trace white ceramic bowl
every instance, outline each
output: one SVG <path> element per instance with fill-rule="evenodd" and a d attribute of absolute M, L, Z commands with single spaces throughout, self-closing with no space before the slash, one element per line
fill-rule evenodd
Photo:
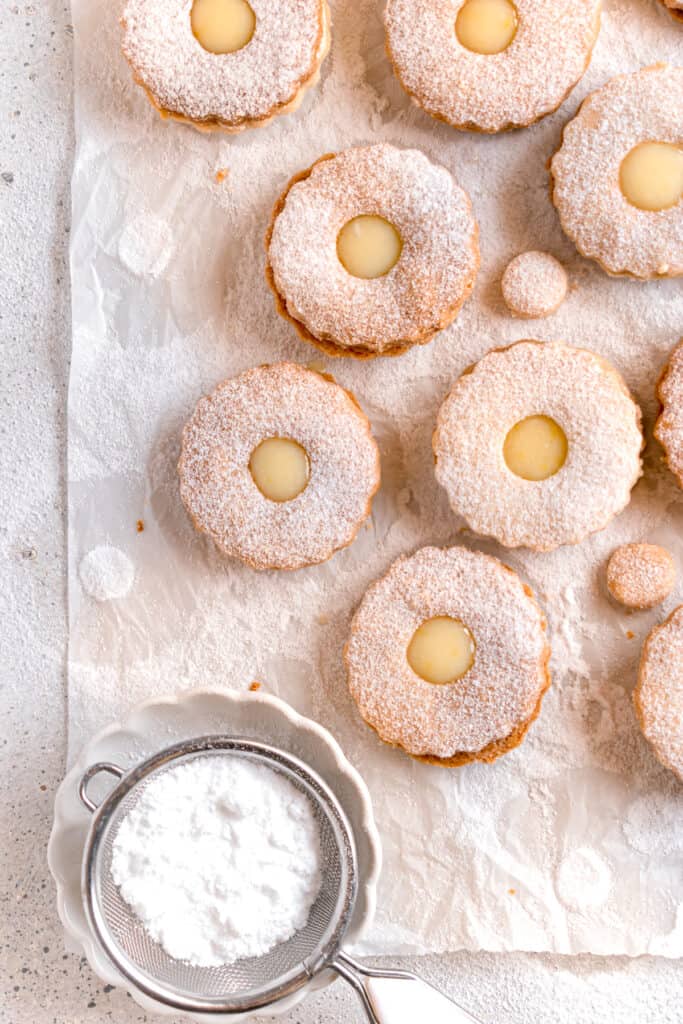
<path fill-rule="evenodd" d="M 227 734 L 266 742 L 291 753 L 310 765 L 328 784 L 341 803 L 351 823 L 357 847 L 360 886 L 358 897 L 344 947 L 352 947 L 368 928 L 374 916 L 377 884 L 381 862 L 381 848 L 367 788 L 330 733 L 318 724 L 299 715 L 280 699 L 263 694 L 195 691 L 166 699 L 148 701 L 134 708 L 124 722 L 112 724 L 94 737 L 87 745 L 60 785 L 56 796 L 53 827 L 48 848 L 48 863 L 57 885 L 58 912 L 67 935 L 85 955 L 94 971 L 105 983 L 126 988 L 146 1011 L 169 1015 L 178 1013 L 139 992 L 115 970 L 90 930 L 86 920 L 81 891 L 81 872 L 83 849 L 92 818 L 79 799 L 78 786 L 84 771 L 95 762 L 110 761 L 126 769 L 168 746 L 187 739 L 210 734 Z M 293 1008 L 310 992 L 326 986 L 336 977 L 330 972 L 324 972 L 299 991 L 251 1017 L 277 1016 Z M 248 1015 L 187 1014 L 187 1018 L 198 1022 L 246 1020 Z"/>

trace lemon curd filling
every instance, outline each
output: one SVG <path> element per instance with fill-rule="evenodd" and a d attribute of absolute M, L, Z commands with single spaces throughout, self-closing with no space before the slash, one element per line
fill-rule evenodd
<path fill-rule="evenodd" d="M 498 54 L 506 49 L 512 42 L 516 34 L 518 25 L 518 17 L 515 5 L 508 0 L 467 0 L 458 13 L 455 26 L 456 36 L 463 47 L 475 53 L 486 55 Z"/>
<path fill-rule="evenodd" d="M 683 195 L 683 146 L 657 141 L 642 143 L 633 148 L 622 161 L 620 169 L 620 187 L 627 201 L 637 208 L 647 211 L 659 211 L 668 209 L 676 205 Z"/>
<path fill-rule="evenodd" d="M 362 279 L 374 279 L 386 275 L 397 263 L 401 255 L 403 243 L 401 237 L 395 227 L 388 220 L 376 215 L 362 215 L 354 218 L 345 224 L 338 236 L 337 245 L 338 258 L 349 274 Z"/>
<path fill-rule="evenodd" d="M 468 628 L 461 621 L 445 616 L 440 616 L 424 621 L 414 633 L 407 650 L 407 660 L 412 670 L 426 682 L 436 685 L 445 685 L 456 681 L 466 674 L 473 665 L 475 657 L 475 642 Z"/>
<path fill-rule="evenodd" d="M 215 54 L 224 54 L 233 53 L 242 49 L 252 40 L 256 26 L 256 17 L 247 0 L 194 0 L 191 11 L 191 25 L 193 34 L 204 49 Z"/>
<path fill-rule="evenodd" d="M 260 492 L 269 500 L 281 503 L 290 501 L 297 497 L 307 487 L 310 476 L 310 464 L 307 452 L 299 443 L 287 438 L 273 437 L 264 440 L 255 448 L 250 457 L 249 468 L 253 479 Z"/>
<path fill-rule="evenodd" d="M 551 418 L 543 415 L 536 415 L 527 418 L 514 425 L 507 435 L 504 444 L 504 459 L 511 472 L 525 480 L 534 481 L 542 481 L 556 474 L 565 463 L 568 452 L 568 444 L 566 436 L 561 427 Z"/>

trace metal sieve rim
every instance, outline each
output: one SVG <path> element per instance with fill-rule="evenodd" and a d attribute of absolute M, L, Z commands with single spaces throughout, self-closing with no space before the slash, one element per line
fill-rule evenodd
<path fill-rule="evenodd" d="M 94 765 L 84 773 L 80 787 L 80 797 L 93 815 L 84 850 L 81 887 L 87 921 L 102 949 L 117 970 L 139 990 L 154 1000 L 173 1008 L 193 1012 L 224 1014 L 248 1012 L 271 1004 L 300 989 L 317 973 L 333 961 L 341 946 L 352 916 L 358 891 L 358 866 L 352 827 L 338 799 L 324 780 L 308 765 L 293 755 L 269 744 L 225 735 L 208 735 L 185 741 L 164 749 L 126 771 L 111 764 Z M 297 966 L 261 988 L 227 998 L 222 996 L 189 996 L 157 982 L 137 965 L 114 941 L 97 897 L 99 853 L 108 825 L 120 804 L 135 787 L 151 775 L 173 762 L 200 755 L 224 752 L 249 757 L 294 778 L 325 813 L 337 841 L 342 867 L 342 877 L 336 909 L 314 953 Z M 94 805 L 86 793 L 88 784 L 100 770 L 118 776 L 119 781 L 98 806 Z"/>

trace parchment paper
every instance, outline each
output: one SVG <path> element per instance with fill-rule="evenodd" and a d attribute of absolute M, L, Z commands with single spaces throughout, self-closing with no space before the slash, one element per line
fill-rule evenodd
<path fill-rule="evenodd" d="M 434 478 L 429 444 L 437 409 L 455 376 L 489 349 L 525 337 L 560 339 L 593 349 L 617 364 L 643 407 L 649 433 L 655 413 L 654 383 L 683 326 L 681 282 L 644 284 L 611 279 L 579 257 L 563 235 L 548 197 L 546 162 L 582 97 L 617 72 L 681 55 L 683 36 L 658 5 L 642 0 L 609 1 L 591 68 L 560 112 L 531 129 L 493 138 L 454 132 L 413 108 L 389 72 L 376 0 L 333 1 L 333 47 L 320 83 L 297 114 L 236 138 L 202 135 L 160 120 L 137 88 L 119 51 L 119 0 L 74 0 L 77 153 L 73 185 L 73 355 L 69 408 L 71 654 L 69 716 L 72 757 L 89 734 L 139 699 L 191 686 L 246 688 L 255 679 L 331 729 L 370 785 L 386 855 L 377 922 L 366 949 L 379 952 L 473 949 L 683 955 L 683 872 L 681 868 L 683 789 L 656 761 L 639 734 L 630 701 L 642 638 L 683 597 L 681 585 L 662 609 L 630 616 L 609 604 L 603 588 L 604 559 L 619 542 L 641 539 L 665 543 L 683 559 L 683 499 L 650 440 L 643 478 L 626 513 L 582 546 L 545 555 L 507 552 L 463 534 Z M 366 362 L 324 360 L 277 316 L 263 276 L 263 237 L 272 204 L 290 176 L 325 152 L 379 139 L 419 147 L 450 168 L 471 195 L 481 228 L 482 268 L 473 297 L 454 326 L 429 345 L 399 358 Z M 554 685 L 526 744 L 494 765 L 448 771 L 426 767 L 382 746 L 359 719 L 346 691 L 341 654 L 351 614 L 368 584 L 399 555 L 425 544 L 469 543 L 500 555 L 530 581 L 547 611 L 552 631 Z M 355 392 L 372 421 L 383 455 L 383 485 L 370 523 L 353 546 L 325 565 L 293 574 L 258 574 L 222 559 L 192 530 L 179 501 L 175 471 L 181 426 L 202 394 L 248 366 L 284 358 L 322 365 Z M 508 259 L 527 248 L 549 249 L 566 263 L 573 293 L 554 318 L 526 325 L 510 318 L 500 303 L 499 277 Z M 122 549 L 135 565 L 135 582 L 127 598 L 97 603 L 81 590 L 77 569 L 85 553 L 104 542 Z"/>

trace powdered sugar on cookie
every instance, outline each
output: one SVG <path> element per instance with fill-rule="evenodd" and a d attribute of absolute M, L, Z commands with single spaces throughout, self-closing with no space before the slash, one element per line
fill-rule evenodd
<path fill-rule="evenodd" d="M 513 315 L 523 318 L 536 318 L 548 316 L 557 310 L 566 296 L 568 283 L 566 272 L 560 263 L 550 254 L 538 251 L 529 251 L 514 258 L 508 265 L 504 273 L 501 284 L 504 299 Z"/>
<path fill-rule="evenodd" d="M 226 554 L 237 557 L 256 568 L 293 569 L 327 560 L 336 550 L 350 543 L 370 511 L 371 500 L 379 485 L 379 454 L 367 419 L 348 392 L 335 383 L 294 363 L 284 363 L 254 368 L 220 385 L 211 395 L 201 400 L 184 430 L 179 470 L 181 497 L 198 530 L 207 533 Z M 250 457 L 261 441 L 273 437 L 287 437 L 304 447 L 310 462 L 310 481 L 295 499 L 285 502 L 269 501 L 256 487 L 249 468 Z"/>
<path fill-rule="evenodd" d="M 549 655 L 542 612 L 517 575 L 493 557 L 458 547 L 443 550 L 429 547 L 395 562 L 387 574 L 369 587 L 354 618 L 345 654 L 350 689 L 363 717 L 385 742 L 400 746 L 412 755 L 446 759 L 469 753 L 462 761 L 473 760 L 490 744 L 507 739 L 514 730 L 535 716 L 540 700 L 549 683 L 547 664 Z M 442 686 L 430 684 L 412 672 L 405 653 L 415 631 L 424 621 L 437 616 L 448 616 L 465 623 L 476 643 L 475 661 L 469 671 L 454 683 Z"/>
<path fill-rule="evenodd" d="M 266 120 L 294 102 L 303 88 L 315 79 L 329 44 L 328 22 L 329 14 L 325 0 L 288 0 L 284 4 L 268 0 L 250 0 L 256 19 L 256 28 L 252 39 L 244 48 L 234 53 L 216 54 L 203 48 L 193 34 L 191 24 L 191 0 L 127 0 L 122 19 L 124 29 L 123 50 L 136 78 L 162 112 L 210 127 L 225 127 L 233 130 Z"/>
<path fill-rule="evenodd" d="M 656 65 L 631 74 L 616 77 L 585 100 L 577 115 L 565 128 L 561 147 L 552 159 L 553 196 L 564 230 L 584 256 L 596 260 L 612 275 L 627 274 L 641 279 L 683 275 L 683 200 L 671 208 L 655 211 L 640 209 L 628 202 L 620 187 L 620 168 L 625 157 L 639 144 L 650 141 L 679 144 L 683 138 L 683 68 Z"/>
<path fill-rule="evenodd" d="M 479 265 L 478 232 L 469 199 L 444 167 L 433 164 L 423 153 L 384 144 L 348 150 L 317 162 L 303 179 L 293 182 L 277 206 L 267 244 L 269 280 L 288 316 L 301 324 L 314 342 L 332 354 L 387 355 L 430 340 L 435 332 L 451 323 L 472 289 Z M 337 235 L 349 220 L 364 214 L 373 214 L 388 220 L 400 234 L 403 244 L 400 259 L 386 276 L 368 280 L 349 275 L 337 256 Z"/>
<path fill-rule="evenodd" d="M 641 474 L 641 415 L 618 373 L 607 362 L 591 352 L 562 344 L 521 341 L 505 349 L 491 352 L 458 379 L 440 409 L 433 440 L 437 478 L 446 491 L 454 511 L 463 516 L 475 532 L 492 536 L 508 547 L 525 546 L 539 550 L 552 550 L 560 545 L 576 543 L 604 526 L 629 503 L 631 490 Z M 515 424 L 531 416 L 547 416 L 556 422 L 566 435 L 569 450 L 563 467 L 553 476 L 536 482 L 520 478 L 507 469 L 503 452 L 506 436 Z"/>
<path fill-rule="evenodd" d="M 630 608 L 641 609 L 651 608 L 665 600 L 672 591 L 676 577 L 676 567 L 671 554 L 662 546 L 645 543 L 634 543 L 621 546 L 614 551 L 608 562 L 606 580 L 609 592 L 618 602 Z"/>
<path fill-rule="evenodd" d="M 645 644 L 641 661 L 638 684 L 634 696 L 634 702 L 643 733 L 651 744 L 659 760 L 683 781 L 683 606 L 679 606 L 665 623 L 655 628 L 650 634 Z"/>
<path fill-rule="evenodd" d="M 654 434 L 665 450 L 668 466 L 677 478 L 680 486 L 683 487 L 683 341 L 681 341 L 672 354 L 658 386 L 658 396 L 662 406 L 662 411 L 655 426 Z"/>
<path fill-rule="evenodd" d="M 518 27 L 512 43 L 499 54 L 484 55 L 467 50 L 459 41 L 455 29 L 456 17 L 465 0 L 389 0 L 384 14 L 389 54 L 401 83 L 416 102 L 432 115 L 457 127 L 492 132 L 530 124 L 556 109 L 582 76 L 588 64 L 599 27 L 599 3 L 594 0 L 575 0 L 570 4 L 559 4 L 554 0 L 516 0 Z"/>

